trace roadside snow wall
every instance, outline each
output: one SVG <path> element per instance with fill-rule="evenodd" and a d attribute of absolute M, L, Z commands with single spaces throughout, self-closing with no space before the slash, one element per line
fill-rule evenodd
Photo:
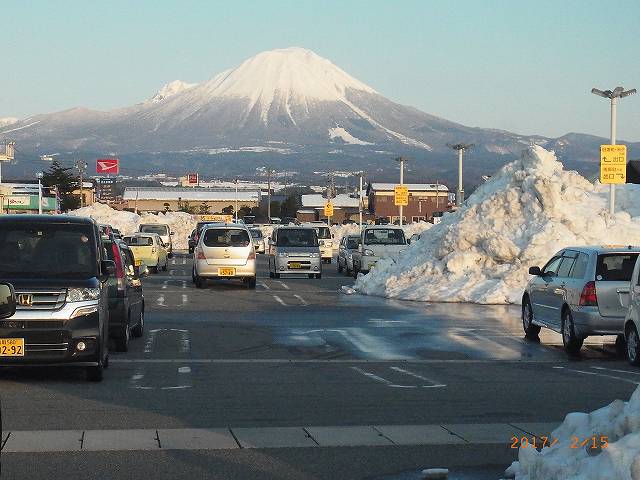
<path fill-rule="evenodd" d="M 538 146 L 534 146 L 524 151 L 521 158 L 505 166 L 488 181 L 479 187 L 460 210 L 444 215 L 441 222 L 422 234 L 421 238 L 396 258 L 381 260 L 368 275 L 358 277 L 354 287 L 360 293 L 412 300 L 442 302 L 469 302 L 485 304 L 520 303 L 523 289 L 529 279 L 528 268 L 535 265 L 542 266 L 559 249 L 570 246 L 613 244 L 622 245 L 640 245 L 640 189 L 638 185 L 618 186 L 617 212 L 612 218 L 608 212 L 608 186 L 594 185 L 574 171 L 565 171 L 555 155 Z"/>

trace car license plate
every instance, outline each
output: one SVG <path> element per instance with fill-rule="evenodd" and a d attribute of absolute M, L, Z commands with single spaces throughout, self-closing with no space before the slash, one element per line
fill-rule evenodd
<path fill-rule="evenodd" d="M 141 266 L 142 264 L 142 260 L 135 260 L 135 266 Z"/>
<path fill-rule="evenodd" d="M 0 340 L 0 357 L 20 357 L 24 356 L 24 338 L 5 338 Z"/>
<path fill-rule="evenodd" d="M 292 269 L 298 269 L 302 268 L 302 266 L 301 264 L 296 262 L 291 262 L 293 263 L 289 263 L 289 268 Z"/>
<path fill-rule="evenodd" d="M 218 275 L 221 276 L 234 276 L 235 274 L 235 269 L 233 268 L 219 268 L 218 271 Z"/>

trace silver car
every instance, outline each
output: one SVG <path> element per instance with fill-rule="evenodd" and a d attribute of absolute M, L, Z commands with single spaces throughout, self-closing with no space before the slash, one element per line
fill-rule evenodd
<path fill-rule="evenodd" d="M 194 264 L 192 278 L 198 288 L 206 288 L 207 279 L 241 279 L 248 288 L 255 289 L 256 285 L 256 255 L 250 233 L 244 224 L 211 224 L 204 226 L 194 251 Z"/>
<path fill-rule="evenodd" d="M 353 254 L 357 251 L 360 244 L 360 235 L 345 235 L 340 242 L 338 253 L 338 272 L 341 273 L 345 270 L 347 275 L 351 275 L 353 268 Z"/>
<path fill-rule="evenodd" d="M 624 288 L 619 289 L 620 302 L 624 305 L 628 305 L 624 322 L 624 327 L 628 360 L 631 365 L 640 365 L 640 338 L 639 334 L 640 328 L 640 257 L 636 262 L 631 280 L 626 289 Z"/>
<path fill-rule="evenodd" d="M 543 268 L 531 267 L 528 272 L 534 276 L 526 287 L 522 299 L 522 321 L 526 337 L 536 339 L 542 326 L 561 333 L 565 349 L 570 354 L 578 354 L 586 337 L 594 335 L 619 335 L 618 343 L 623 341 L 625 308 L 620 300 L 619 290 L 628 290 L 630 281 L 640 250 L 636 247 L 592 246 L 594 247 L 571 247 L 561 250 L 552 257 Z"/>
<path fill-rule="evenodd" d="M 280 226 L 274 230 L 269 241 L 269 274 L 271 278 L 278 278 L 282 275 L 291 274 L 306 274 L 311 278 L 321 278 L 322 271 L 320 250 L 316 230 L 309 227 L 298 227 Z"/>

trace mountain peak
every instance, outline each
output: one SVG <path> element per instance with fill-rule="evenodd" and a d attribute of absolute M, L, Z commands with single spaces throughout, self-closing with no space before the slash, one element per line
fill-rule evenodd
<path fill-rule="evenodd" d="M 144 103 L 157 103 L 161 102 L 166 99 L 183 91 L 192 88 L 198 84 L 193 84 L 187 83 L 181 80 L 175 80 L 166 84 L 151 98 Z"/>

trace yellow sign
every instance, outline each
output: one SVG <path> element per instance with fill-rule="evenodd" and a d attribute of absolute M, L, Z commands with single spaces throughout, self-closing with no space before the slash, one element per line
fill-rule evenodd
<path fill-rule="evenodd" d="M 233 215 L 223 214 L 204 214 L 202 215 L 193 215 L 194 220 L 200 222 L 212 222 L 231 223 L 233 219 Z"/>
<path fill-rule="evenodd" d="M 334 214 L 334 208 L 332 203 L 331 202 L 327 202 L 324 207 L 324 215 L 327 217 L 332 217 Z"/>
<path fill-rule="evenodd" d="M 394 187 L 394 200 L 395 206 L 406 206 L 410 203 L 408 202 L 409 196 L 408 187 L 403 185 L 399 185 Z"/>
<path fill-rule="evenodd" d="M 605 184 L 622 184 L 626 183 L 627 150 L 625 145 L 601 145 L 600 183 Z"/>

